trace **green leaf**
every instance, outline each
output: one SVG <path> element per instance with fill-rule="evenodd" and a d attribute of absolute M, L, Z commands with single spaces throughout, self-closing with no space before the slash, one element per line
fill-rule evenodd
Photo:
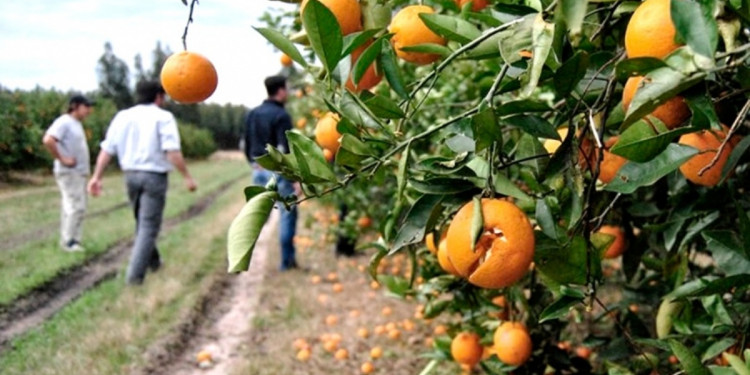
<path fill-rule="evenodd" d="M 670 131 L 661 121 L 654 117 L 649 117 L 648 120 L 644 119 L 638 121 L 622 132 L 617 142 L 610 150 L 613 154 L 621 156 L 629 160 L 642 163 L 647 162 L 662 153 L 672 141 L 675 138 L 683 134 L 694 132 L 697 128 L 687 127 L 681 127 Z"/>
<path fill-rule="evenodd" d="M 481 151 L 489 147 L 495 142 L 502 142 L 502 133 L 500 127 L 498 126 L 495 114 L 491 108 L 485 110 L 478 113 L 472 117 L 471 122 L 475 144 L 475 152 Z"/>
<path fill-rule="evenodd" d="M 687 96 L 686 101 L 692 113 L 692 117 L 691 126 L 697 128 L 703 129 L 716 128 L 720 128 L 720 123 L 717 115 L 715 111 L 713 101 L 704 93 L 699 95 Z"/>
<path fill-rule="evenodd" d="M 504 103 L 496 109 L 496 116 L 503 116 L 515 114 L 522 114 L 532 112 L 550 112 L 552 109 L 546 102 L 533 99 L 523 99 L 506 102 Z"/>
<path fill-rule="evenodd" d="M 630 194 L 640 187 L 645 186 L 650 186 L 663 177 L 675 170 L 686 161 L 697 153 L 697 150 L 691 147 L 675 144 L 669 144 L 665 150 L 656 157 L 649 161 L 644 163 L 630 162 L 625 164 L 620 170 L 616 178 L 604 187 L 604 190 L 626 194 Z"/>
<path fill-rule="evenodd" d="M 469 42 L 481 35 L 481 31 L 469 22 L 458 17 L 445 15 L 434 13 L 420 13 L 419 16 L 427 27 L 437 34 L 450 40 L 454 40 L 464 44 Z"/>
<path fill-rule="evenodd" d="M 686 250 L 693 238 L 703 231 L 717 220 L 719 219 L 720 215 L 720 211 L 714 211 L 693 221 L 687 228 L 684 235 L 683 235 L 678 249 L 682 250 Z"/>
<path fill-rule="evenodd" d="M 690 297 L 699 297 L 713 295 L 721 295 L 730 291 L 737 286 L 750 285 L 750 274 L 739 274 L 731 276 L 724 277 L 710 282 L 700 289 L 689 294 Z"/>
<path fill-rule="evenodd" d="M 707 249 L 712 253 L 714 260 L 719 268 L 728 276 L 744 274 L 750 274 L 750 260 L 745 256 L 742 244 L 733 232 L 726 230 L 715 230 L 703 232 L 702 236 L 706 242 Z"/>
<path fill-rule="evenodd" d="M 474 251 L 476 247 L 477 242 L 481 236 L 484 231 L 484 221 L 482 209 L 481 199 L 478 195 L 473 198 L 473 209 L 472 220 L 470 229 L 470 233 L 472 241 L 471 246 L 472 251 Z"/>
<path fill-rule="evenodd" d="M 463 179 L 455 179 L 439 177 L 440 178 L 435 178 L 424 180 L 409 179 L 409 184 L 416 190 L 424 194 L 435 194 L 439 195 L 446 194 L 455 194 L 468 191 L 474 188 L 475 186 L 473 182 Z"/>
<path fill-rule="evenodd" d="M 706 362 L 712 359 L 728 349 L 736 343 L 736 339 L 732 338 L 724 338 L 715 342 L 708 347 L 701 358 L 701 362 Z"/>
<path fill-rule="evenodd" d="M 542 229 L 543 233 L 552 239 L 556 241 L 558 240 L 557 226 L 556 222 L 548 205 L 547 204 L 545 199 L 539 199 L 537 200 L 535 217 L 538 224 Z"/>
<path fill-rule="evenodd" d="M 725 181 L 729 176 L 739 162 L 742 156 L 743 156 L 750 146 L 750 137 L 744 137 L 732 150 L 722 170 L 722 175 L 721 182 Z"/>
<path fill-rule="evenodd" d="M 579 51 L 564 63 L 557 71 L 554 76 L 554 83 L 555 89 L 560 97 L 564 97 L 571 93 L 576 87 L 580 81 L 585 75 L 590 63 L 589 55 L 584 51 Z M 582 1 L 581 3 L 586 3 Z"/>
<path fill-rule="evenodd" d="M 579 236 L 574 237 L 566 246 L 562 247 L 557 242 L 537 234 L 534 261 L 538 269 L 543 276 L 560 284 L 572 284 L 585 285 L 587 281 L 586 275 L 587 261 L 586 240 Z M 592 266 L 597 268 L 600 263 L 598 257 L 592 260 Z M 594 270 L 594 273 L 599 273 L 599 271 Z"/>
<path fill-rule="evenodd" d="M 366 43 L 371 40 L 372 40 L 375 35 L 382 31 L 382 29 L 370 29 L 350 34 L 343 37 L 343 43 L 344 47 L 341 56 L 349 56 L 352 52 Z"/>
<path fill-rule="evenodd" d="M 393 295 L 400 297 L 404 297 L 410 288 L 409 281 L 401 277 L 394 276 L 390 275 L 379 275 L 378 279 L 381 284 L 385 285 L 389 292 Z"/>
<path fill-rule="evenodd" d="M 521 129 L 525 132 L 537 138 L 545 138 L 549 139 L 560 140 L 560 137 L 555 127 L 541 117 L 532 115 L 515 115 L 502 120 L 502 122 Z"/>
<path fill-rule="evenodd" d="M 405 84 L 396 60 L 396 56 L 392 46 L 390 43 L 382 43 L 382 51 L 378 58 L 378 66 L 381 67 L 384 74 L 391 88 L 400 96 L 405 99 L 409 97 L 409 95 L 405 87 Z"/>
<path fill-rule="evenodd" d="M 407 52 L 413 52 L 422 53 L 435 54 L 440 55 L 444 57 L 448 56 L 454 52 L 449 48 L 439 44 L 429 43 L 424 44 L 419 44 L 411 46 L 401 47 L 401 50 Z"/>
<path fill-rule="evenodd" d="M 450 306 L 451 302 L 450 300 L 431 300 L 425 304 L 425 308 L 423 316 L 424 316 L 424 319 L 433 319 L 438 316 Z"/>
<path fill-rule="evenodd" d="M 671 350 L 680 362 L 682 368 L 687 375 L 710 375 L 710 373 L 707 369 L 703 367 L 700 361 L 692 351 L 684 345 L 678 341 L 673 339 L 668 340 Z"/>
<path fill-rule="evenodd" d="M 527 200 L 531 198 L 514 183 L 507 177 L 501 173 L 493 174 L 494 191 L 500 194 L 516 198 L 522 200 Z"/>
<path fill-rule="evenodd" d="M 278 31 L 268 28 L 253 28 L 276 47 L 291 58 L 293 60 L 304 67 L 309 66 L 307 62 L 291 41 Z"/>
<path fill-rule="evenodd" d="M 666 63 L 661 59 L 650 57 L 638 57 L 636 58 L 632 58 L 621 61 L 616 65 L 615 74 L 617 80 L 624 81 L 630 77 L 643 76 L 656 69 L 661 68 L 668 67 Z"/>
<path fill-rule="evenodd" d="M 343 43 L 342 32 L 337 20 L 332 12 L 318 0 L 309 0 L 306 5 L 305 10 L 302 14 L 302 24 L 307 33 L 312 48 L 316 55 L 321 61 L 326 69 L 329 73 L 333 72 L 342 57 Z"/>
<path fill-rule="evenodd" d="M 352 69 L 352 80 L 355 84 L 359 84 L 360 80 L 382 51 L 382 43 L 388 43 L 387 39 L 380 38 L 367 47 L 358 58 Z"/>
<path fill-rule="evenodd" d="M 532 29 L 532 42 L 533 44 L 531 62 L 528 73 L 525 80 L 525 85 L 520 94 L 521 97 L 528 97 L 533 93 L 537 86 L 552 46 L 554 30 L 554 25 L 550 23 L 545 22 L 540 13 L 534 21 Z"/>
<path fill-rule="evenodd" d="M 251 186 L 253 185 L 245 187 L 244 192 L 246 202 L 253 198 L 255 196 L 268 190 L 264 187 L 260 186 Z"/>
<path fill-rule="evenodd" d="M 736 371 L 738 375 L 750 375 L 750 365 L 745 364 L 742 359 L 738 356 L 734 354 L 728 353 L 724 353 L 722 354 L 729 363 L 732 368 Z"/>
<path fill-rule="evenodd" d="M 416 200 L 407 214 L 390 250 L 389 255 L 396 252 L 405 246 L 422 241 L 425 235 L 425 229 L 432 216 L 437 211 L 444 197 L 441 195 L 424 195 Z"/>
<path fill-rule="evenodd" d="M 581 36 L 581 31 L 583 22 L 587 9 L 588 1 L 584 0 L 561 0 L 560 6 L 562 16 L 565 20 L 568 29 L 568 33 L 573 45 L 577 46 Z"/>
<path fill-rule="evenodd" d="M 637 121 L 650 113 L 659 106 L 673 97 L 704 79 L 705 73 L 696 73 L 688 75 L 682 73 L 670 67 L 662 67 L 654 70 L 647 74 L 635 94 L 627 111 L 623 122 L 623 126 L 627 126 Z"/>
<path fill-rule="evenodd" d="M 301 170 L 305 164 L 307 176 L 303 172 L 304 182 L 308 183 L 327 182 L 336 182 L 337 178 L 324 156 L 320 147 L 313 141 L 309 138 L 299 133 L 290 130 L 286 134 L 292 152 Z"/>
<path fill-rule="evenodd" d="M 382 127 L 380 123 L 368 113 L 368 109 L 366 109 L 366 105 L 361 104 L 361 102 L 355 98 L 353 94 L 347 91 L 342 96 L 339 105 L 341 110 L 341 114 L 344 116 L 357 126 L 363 126 L 375 129 L 381 129 Z"/>
<path fill-rule="evenodd" d="M 538 155 L 547 154 L 546 150 L 536 137 L 526 133 L 524 133 L 518 142 L 517 151 L 515 158 L 518 159 L 532 158 L 529 160 L 523 162 L 522 164 L 531 168 L 537 176 L 543 171 L 547 161 L 547 158 L 533 158 Z"/>
<path fill-rule="evenodd" d="M 264 225 L 268 218 L 278 196 L 276 192 L 267 191 L 253 196 L 244 206 L 240 212 L 232 222 L 229 228 L 227 238 L 228 272 L 239 272 L 248 270 L 251 259 L 256 242 Z"/>
<path fill-rule="evenodd" d="M 369 91 L 365 91 L 360 94 L 361 99 L 374 115 L 384 119 L 399 119 L 405 117 L 405 114 L 401 108 L 389 98 L 371 93 Z"/>
<path fill-rule="evenodd" d="M 378 280 L 378 274 L 377 270 L 382 260 L 388 253 L 388 249 L 380 243 L 376 242 L 372 244 L 378 251 L 372 255 L 369 262 L 368 271 L 369 274 L 373 280 Z"/>
<path fill-rule="evenodd" d="M 407 169 L 409 157 L 410 155 L 411 143 L 408 143 L 405 149 L 401 155 L 401 160 L 399 160 L 397 180 L 397 199 L 401 200 L 403 196 L 404 198 L 404 193 L 407 182 Z"/>
<path fill-rule="evenodd" d="M 580 298 L 563 295 L 543 310 L 539 318 L 539 324 L 549 321 L 566 317 L 571 309 L 578 304 L 583 302 L 583 298 Z"/>
<path fill-rule="evenodd" d="M 712 14 L 713 9 L 704 6 L 701 2 L 689 0 L 671 0 L 671 17 L 674 24 L 678 37 L 682 40 L 696 52 L 706 57 L 713 59 L 718 42 L 718 27 L 715 19 Z"/>

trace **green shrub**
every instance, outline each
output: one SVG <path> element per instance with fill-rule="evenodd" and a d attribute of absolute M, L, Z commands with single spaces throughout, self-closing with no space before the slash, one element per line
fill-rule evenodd
<path fill-rule="evenodd" d="M 180 123 L 178 124 L 181 140 L 181 146 L 183 154 L 186 158 L 197 159 L 205 158 L 212 154 L 217 148 L 216 144 L 210 131 L 206 129 L 200 129 L 191 124 Z"/>

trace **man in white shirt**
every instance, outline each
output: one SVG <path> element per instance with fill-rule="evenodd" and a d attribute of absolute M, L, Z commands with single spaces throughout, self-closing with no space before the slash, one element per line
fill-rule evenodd
<path fill-rule="evenodd" d="M 61 245 L 64 251 L 82 251 L 85 249 L 81 246 L 82 232 L 82 225 L 87 205 L 86 181 L 90 173 L 90 160 L 86 134 L 81 123 L 91 112 L 92 102 L 81 94 L 70 97 L 68 112 L 57 118 L 47 130 L 43 138 L 43 143 L 54 158 L 54 175 L 61 192 L 62 199 L 61 212 Z"/>
<path fill-rule="evenodd" d="M 196 185 L 187 169 L 180 148 L 180 139 L 176 122 L 174 116 L 169 112 L 160 108 L 165 103 L 165 91 L 157 81 L 140 81 L 136 88 L 138 104 L 117 113 L 111 122 L 101 147 L 94 172 L 88 184 L 88 191 L 94 196 L 98 196 L 102 188 L 101 179 L 103 171 L 110 161 L 113 155 L 117 156 L 120 167 L 124 172 L 128 195 L 136 220 L 136 235 L 126 276 L 126 283 L 137 285 L 143 282 L 147 269 L 157 270 L 162 264 L 160 255 L 156 247 L 156 239 L 160 231 L 168 184 L 167 174 L 175 166 L 184 178 L 186 187 L 191 192 L 196 189 Z"/>

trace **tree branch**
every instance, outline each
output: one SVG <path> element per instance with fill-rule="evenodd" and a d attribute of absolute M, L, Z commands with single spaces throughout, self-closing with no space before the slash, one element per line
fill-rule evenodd
<path fill-rule="evenodd" d="M 190 4 L 189 15 L 182 37 L 182 41 L 184 50 L 187 50 L 187 46 L 186 42 L 188 31 L 189 26 L 193 21 L 193 15 L 194 7 L 198 2 L 198 0 L 192 0 Z M 186 0 L 183 0 L 183 4 L 184 2 L 187 6 L 186 1 Z"/>
<path fill-rule="evenodd" d="M 726 135 L 714 157 L 711 162 L 702 168 L 698 173 L 699 176 L 702 176 L 705 172 L 713 167 L 717 163 L 723 152 L 725 148 L 729 142 L 732 136 L 736 131 L 739 126 L 742 122 L 750 109 L 750 98 L 743 107 L 729 130 Z"/>

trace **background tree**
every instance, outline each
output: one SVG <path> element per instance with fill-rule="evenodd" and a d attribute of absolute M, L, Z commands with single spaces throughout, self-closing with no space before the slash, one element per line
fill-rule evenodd
<path fill-rule="evenodd" d="M 127 108 L 133 104 L 133 97 L 131 93 L 130 82 L 129 69 L 126 63 L 114 54 L 112 46 L 110 42 L 106 42 L 104 46 L 105 52 L 100 58 L 98 63 L 97 70 L 99 81 L 99 89 L 103 97 L 111 99 L 114 101 L 118 109 Z"/>

